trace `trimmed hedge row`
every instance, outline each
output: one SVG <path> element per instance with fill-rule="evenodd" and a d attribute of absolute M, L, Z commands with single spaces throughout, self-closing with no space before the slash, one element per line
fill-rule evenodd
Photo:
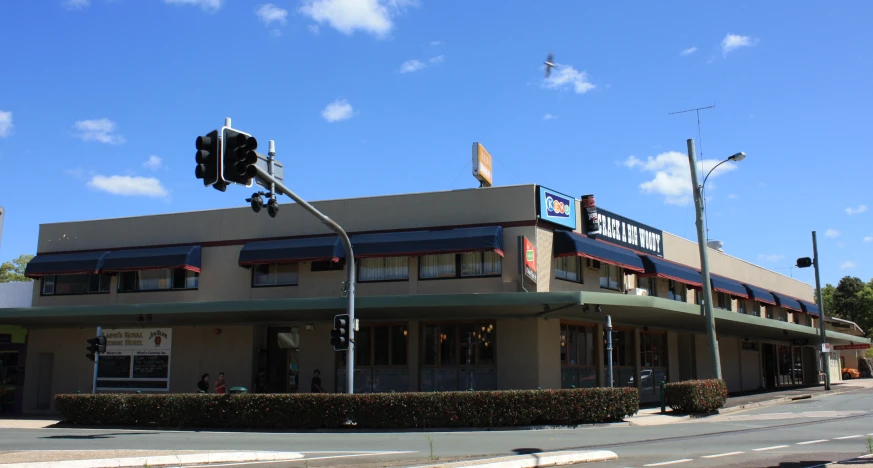
<path fill-rule="evenodd" d="M 713 379 L 709 380 L 694 380 L 666 384 L 666 403 L 675 411 L 690 414 L 711 413 L 724 406 L 728 395 L 728 391 L 725 381 L 720 379 Z"/>
<path fill-rule="evenodd" d="M 333 394 L 244 394 L 232 395 L 172 394 L 152 395 L 118 394 L 57 395 L 54 400 L 66 423 L 81 425 L 142 426 L 184 428 L 325 429 L 349 427 L 377 429 L 415 428 L 502 427 L 545 424 L 570 425 L 619 421 L 639 411 L 639 394 L 636 388 L 594 388 L 585 389 L 419 393 Z"/>

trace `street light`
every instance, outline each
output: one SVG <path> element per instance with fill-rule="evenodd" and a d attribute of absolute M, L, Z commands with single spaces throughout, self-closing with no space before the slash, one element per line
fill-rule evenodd
<path fill-rule="evenodd" d="M 696 223 L 700 256 L 704 310 L 706 318 L 706 325 L 713 370 L 716 379 L 722 378 L 718 345 L 715 330 L 714 314 L 712 304 L 712 294 L 706 241 L 703 200 L 702 191 L 707 178 L 715 168 L 728 161 L 742 161 L 746 155 L 742 152 L 733 155 L 716 165 L 706 176 L 702 184 L 698 184 L 698 178 L 694 143 L 693 139 L 688 139 L 687 144 L 696 214 Z"/>
<path fill-rule="evenodd" d="M 742 161 L 747 155 L 743 152 L 739 152 L 722 161 L 716 165 L 709 171 L 705 177 L 701 186 L 702 196 L 703 202 L 704 220 L 704 224 L 706 236 L 706 242 L 710 241 L 709 240 L 708 235 L 708 216 L 706 208 L 705 185 L 706 181 L 713 171 L 722 164 L 729 161 L 736 162 Z"/>

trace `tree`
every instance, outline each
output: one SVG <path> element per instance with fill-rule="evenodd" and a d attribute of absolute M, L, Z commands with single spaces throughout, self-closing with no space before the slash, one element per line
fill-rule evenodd
<path fill-rule="evenodd" d="M 26 281 L 31 281 L 30 279 L 24 276 L 24 274 L 27 264 L 35 257 L 32 255 L 20 255 L 18 258 L 5 262 L 0 265 L 0 283 Z"/>
<path fill-rule="evenodd" d="M 855 322 L 863 329 L 868 336 L 873 336 L 873 280 L 865 284 L 860 278 L 847 276 L 842 278 L 836 288 L 828 284 L 822 291 L 827 314 Z"/>

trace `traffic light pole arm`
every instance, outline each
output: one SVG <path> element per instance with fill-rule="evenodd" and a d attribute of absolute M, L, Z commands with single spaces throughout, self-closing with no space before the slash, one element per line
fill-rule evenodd
<path fill-rule="evenodd" d="M 257 177 L 275 186 L 278 191 L 285 194 L 334 231 L 342 241 L 345 251 L 347 274 L 347 312 L 350 324 L 349 331 L 349 347 L 347 351 L 347 393 L 352 394 L 354 390 L 354 381 L 355 317 L 355 295 L 356 273 L 353 250 L 349 237 L 342 227 L 290 190 L 281 182 L 258 166 L 254 166 L 257 172 Z"/>

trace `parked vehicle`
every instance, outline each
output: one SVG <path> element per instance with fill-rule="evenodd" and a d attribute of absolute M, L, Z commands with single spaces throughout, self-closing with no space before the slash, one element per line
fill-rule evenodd
<path fill-rule="evenodd" d="M 858 369 L 852 368 L 842 368 L 842 378 L 845 380 L 855 379 L 860 378 L 860 373 Z"/>

